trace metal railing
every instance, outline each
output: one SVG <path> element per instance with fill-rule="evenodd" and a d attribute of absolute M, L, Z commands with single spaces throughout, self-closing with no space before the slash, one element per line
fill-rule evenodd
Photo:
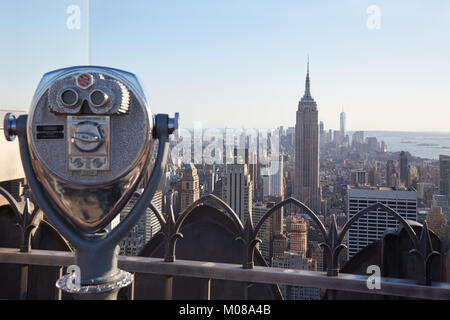
<path fill-rule="evenodd" d="M 432 282 L 431 273 L 431 265 L 433 260 L 441 255 L 433 248 L 426 222 L 422 227 L 421 234 L 417 235 L 411 226 L 395 211 L 380 203 L 369 206 L 352 217 L 341 229 L 337 227 L 336 218 L 332 217 L 331 226 L 327 229 L 317 215 L 304 204 L 293 198 L 286 199 L 272 207 L 254 227 L 251 214 L 243 224 L 235 212 L 224 202 L 213 195 L 208 195 L 195 202 L 175 218 L 169 196 L 168 213 L 160 213 L 150 202 L 149 207 L 155 214 L 161 225 L 161 232 L 164 237 L 164 258 L 131 257 L 119 256 L 119 267 L 130 272 L 147 273 L 165 276 L 166 280 L 164 297 L 169 300 L 172 296 L 173 277 L 182 276 L 205 279 L 204 299 L 210 298 L 211 279 L 222 280 L 231 280 L 243 282 L 244 298 L 248 296 L 248 289 L 250 283 L 281 284 L 289 286 L 312 287 L 333 290 L 427 299 L 450 299 L 450 283 Z M 377 209 L 382 210 L 395 219 L 406 231 L 412 246 L 410 253 L 416 256 L 417 279 L 413 280 L 393 278 L 380 278 L 381 289 L 373 290 L 367 285 L 368 275 L 339 274 L 338 258 L 340 251 L 345 248 L 344 237 L 354 223 L 369 212 Z M 308 215 L 321 233 L 323 240 L 321 244 L 326 262 L 326 272 L 314 272 L 298 270 L 263 267 L 254 265 L 255 248 L 260 241 L 258 233 L 264 222 L 285 205 L 295 205 Z M 243 256 L 242 265 L 222 263 L 176 260 L 175 252 L 177 240 L 182 237 L 181 229 L 185 221 L 197 207 L 206 204 L 218 208 L 220 212 L 228 217 L 235 227 L 236 239 L 242 243 Z M 0 193 L 9 201 L 16 216 L 21 233 L 20 249 L 0 248 L 0 263 L 11 263 L 24 265 L 21 280 L 21 298 L 25 298 L 27 265 L 59 266 L 61 275 L 62 267 L 74 264 L 74 254 L 69 252 L 30 250 L 30 241 L 31 231 L 35 226 L 34 218 L 37 208 L 31 213 L 27 204 L 22 211 L 6 190 L 0 187 Z M 24 200 L 28 204 L 29 190 L 25 187 Z"/>
<path fill-rule="evenodd" d="M 204 299 L 209 299 L 211 292 L 211 280 L 225 280 L 242 282 L 246 287 L 250 283 L 273 284 L 283 284 L 289 286 L 312 287 L 330 290 L 337 290 L 369 294 L 375 294 L 417 299 L 450 300 L 450 283 L 434 282 L 430 285 L 422 285 L 413 280 L 381 277 L 379 289 L 372 289 L 366 284 L 370 276 L 341 273 L 337 276 L 331 277 L 324 272 L 318 272 L 257 266 L 248 270 L 237 264 L 181 260 L 174 262 L 166 262 L 160 258 L 119 256 L 119 267 L 129 272 L 136 273 L 143 273 L 164 276 L 170 281 L 172 277 L 188 277 L 204 279 Z M 63 268 L 75 263 L 74 253 L 69 252 L 42 250 L 33 250 L 29 252 L 22 252 L 18 249 L 12 248 L 0 248 L 0 262 L 4 263 L 58 267 Z M 166 292 L 165 297 L 170 298 L 172 292 Z"/>

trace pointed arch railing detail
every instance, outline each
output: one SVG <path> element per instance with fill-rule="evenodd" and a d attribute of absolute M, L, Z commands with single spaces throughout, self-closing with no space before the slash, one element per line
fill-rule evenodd
<path fill-rule="evenodd" d="M 11 207 L 14 213 L 16 218 L 17 224 L 20 230 L 20 252 L 29 252 L 31 248 L 31 233 L 37 226 L 36 218 L 39 211 L 39 207 L 35 204 L 33 209 L 30 213 L 30 205 L 31 191 L 28 185 L 24 184 L 26 185 L 22 185 L 23 191 L 21 196 L 24 203 L 23 209 L 21 211 L 19 204 L 9 192 L 2 187 L 0 187 L 0 193 L 7 201 Z"/>
<path fill-rule="evenodd" d="M 154 213 L 161 225 L 161 231 L 165 238 L 165 262 L 175 262 L 175 250 L 177 240 L 183 237 L 180 230 L 185 220 L 198 206 L 210 203 L 216 206 L 231 219 L 238 232 L 236 239 L 243 245 L 243 255 L 242 268 L 251 270 L 254 266 L 254 251 L 257 244 L 263 241 L 257 236 L 263 224 L 277 211 L 288 204 L 292 204 L 304 211 L 318 228 L 324 240 L 320 245 L 325 256 L 328 276 L 337 276 L 339 272 L 338 258 L 341 250 L 348 247 L 343 243 L 345 236 L 353 224 L 371 211 L 380 210 L 393 217 L 399 224 L 403 226 L 409 237 L 413 246 L 409 253 L 415 254 L 418 267 L 417 281 L 423 285 L 431 285 L 431 264 L 434 258 L 440 257 L 440 253 L 433 249 L 426 221 L 423 225 L 421 235 L 417 235 L 405 219 L 398 213 L 389 207 L 381 203 L 374 204 L 360 211 L 350 218 L 341 229 L 337 226 L 335 214 L 331 216 L 331 223 L 328 230 L 316 213 L 303 203 L 292 197 L 278 203 L 269 209 L 255 226 L 251 215 L 246 219 L 245 224 L 242 223 L 235 211 L 222 200 L 211 194 L 198 199 L 187 208 L 175 219 L 172 203 L 172 196 L 169 196 L 168 214 L 161 214 L 151 203 L 149 207 Z"/>
<path fill-rule="evenodd" d="M 418 271 L 416 280 L 422 285 L 432 285 L 431 269 L 433 261 L 440 257 L 440 253 L 434 250 L 426 221 L 424 223 L 419 236 L 405 219 L 393 209 L 381 203 L 374 204 L 360 211 L 350 218 L 341 229 L 337 226 L 335 214 L 331 216 L 331 224 L 327 229 L 316 213 L 303 203 L 294 198 L 289 198 L 278 203 L 269 209 L 255 226 L 251 214 L 246 220 L 244 225 L 233 209 L 220 198 L 211 194 L 201 198 L 193 203 L 175 218 L 173 210 L 173 196 L 169 195 L 166 213 L 162 213 L 150 203 L 149 208 L 153 211 L 161 226 L 161 231 L 165 239 L 165 251 L 164 258 L 165 262 L 175 262 L 176 258 L 175 252 L 177 240 L 184 237 L 180 230 L 186 220 L 197 207 L 207 204 L 216 207 L 231 220 L 237 233 L 236 238 L 242 245 L 243 252 L 242 269 L 254 269 L 254 257 L 256 245 L 262 241 L 258 237 L 258 233 L 265 222 L 282 207 L 292 204 L 303 210 L 304 214 L 308 215 L 321 233 L 323 241 L 320 245 L 323 251 L 327 264 L 327 276 L 333 277 L 339 274 L 338 256 L 342 249 L 346 248 L 344 238 L 354 223 L 372 211 L 380 210 L 393 217 L 404 228 L 410 239 L 412 247 L 409 252 L 415 256 Z M 22 210 L 10 193 L 0 187 L 0 193 L 9 203 L 16 217 L 22 236 L 20 251 L 30 251 L 30 233 L 36 226 L 36 220 L 39 209 L 36 205 L 34 209 L 30 214 L 29 200 L 32 194 L 25 184 L 23 195 L 24 205 Z M 167 297 L 171 298 L 171 284 L 167 289 Z M 248 282 L 243 290 L 248 293 Z M 172 282 L 172 277 L 168 277 L 168 285 Z"/>
<path fill-rule="evenodd" d="M 226 212 L 238 231 L 238 237 L 242 236 L 244 229 L 241 221 L 233 209 L 221 199 L 211 194 L 205 196 L 199 199 L 186 208 L 176 219 L 175 217 L 173 207 L 173 194 L 169 194 L 168 198 L 167 213 L 163 214 L 150 203 L 149 207 L 155 214 L 161 226 L 161 231 L 165 239 L 165 256 L 164 258 L 166 262 L 174 262 L 176 258 L 175 254 L 176 244 L 177 240 L 184 237 L 180 230 L 183 224 L 188 217 L 197 207 L 206 203 L 212 203 Z"/>

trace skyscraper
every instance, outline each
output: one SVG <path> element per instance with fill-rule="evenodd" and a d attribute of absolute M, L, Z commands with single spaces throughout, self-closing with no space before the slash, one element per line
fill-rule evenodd
<path fill-rule="evenodd" d="M 259 245 L 259 249 L 264 258 L 266 262 L 270 263 L 270 243 L 272 235 L 270 228 L 270 217 L 262 226 L 259 231 L 258 236 L 262 241 Z M 264 203 L 260 203 L 256 202 L 258 203 L 253 203 L 252 208 L 252 217 L 254 226 L 256 226 L 262 218 L 270 209 L 268 205 Z"/>
<path fill-rule="evenodd" d="M 288 241 L 287 237 L 283 234 L 279 233 L 274 235 L 272 243 L 273 250 L 272 251 L 272 255 L 273 259 L 281 258 L 284 256 L 284 252 L 287 250 L 288 246 Z M 268 260 L 271 261 L 272 258 Z"/>
<path fill-rule="evenodd" d="M 448 200 L 450 200 L 450 156 L 446 155 L 441 155 L 439 156 L 440 166 L 440 182 L 439 191 L 441 195 L 446 195 Z"/>
<path fill-rule="evenodd" d="M 311 96 L 310 89 L 309 64 L 308 58 L 306 81 L 305 82 L 305 92 L 299 103 L 296 118 L 295 164 L 295 173 L 293 191 L 294 197 L 305 204 L 316 212 L 320 212 L 321 199 L 319 185 L 319 136 L 318 113 L 317 104 Z"/>
<path fill-rule="evenodd" d="M 194 164 L 190 163 L 185 165 L 183 172 L 183 176 L 181 182 L 181 213 L 190 205 L 199 199 L 199 178 L 197 173 L 197 169 L 195 168 Z"/>
<path fill-rule="evenodd" d="M 262 182 L 262 191 L 263 197 L 272 195 L 271 194 L 271 190 L 272 184 L 271 185 L 272 175 L 268 174 L 267 169 L 268 168 L 261 168 L 261 173 L 260 178 Z"/>
<path fill-rule="evenodd" d="M 389 187 L 395 187 L 397 186 L 396 175 L 395 166 L 393 160 L 388 160 L 386 164 L 386 185 Z"/>
<path fill-rule="evenodd" d="M 286 138 L 288 146 L 294 148 L 295 146 L 295 127 L 288 127 L 288 129 L 286 131 Z"/>
<path fill-rule="evenodd" d="M 326 143 L 326 132 L 324 130 L 324 125 L 323 121 L 320 121 L 319 128 L 320 128 L 319 139 L 320 143 L 320 147 L 324 146 Z"/>
<path fill-rule="evenodd" d="M 243 222 L 243 224 L 251 211 L 252 213 L 252 202 L 253 194 L 252 183 L 248 169 L 247 164 L 229 164 L 226 168 L 222 181 L 222 198 L 236 213 Z"/>
<path fill-rule="evenodd" d="M 379 171 L 378 170 L 378 164 L 376 163 L 374 163 L 373 167 L 369 169 L 367 181 L 368 185 L 372 186 L 376 186 L 380 185 L 381 181 L 381 175 Z"/>
<path fill-rule="evenodd" d="M 265 168 L 261 168 L 261 175 L 263 183 L 263 196 L 278 196 L 284 198 L 284 173 L 283 156 L 279 154 L 278 160 L 271 160 L 270 165 Z"/>
<path fill-rule="evenodd" d="M 403 151 L 402 150 L 399 156 L 399 162 L 400 180 L 401 184 L 402 184 L 406 187 L 410 186 L 409 185 L 409 176 L 408 159 L 407 154 Z"/>
<path fill-rule="evenodd" d="M 278 161 L 273 161 L 272 164 L 275 168 L 275 171 L 272 178 L 271 183 L 271 195 L 283 197 L 284 199 L 284 166 L 283 155 L 279 154 Z"/>
<path fill-rule="evenodd" d="M 136 256 L 150 239 L 162 228 L 154 212 L 149 208 L 147 208 L 145 213 L 138 221 L 126 237 L 121 240 L 120 244 L 120 255 Z M 161 190 L 157 190 L 154 195 L 151 201 L 153 205 L 159 212 L 163 213 L 162 202 L 163 194 Z M 118 216 L 119 218 L 119 223 L 127 216 L 136 202 L 138 197 L 136 193 Z M 141 195 L 144 189 L 138 189 L 138 190 Z"/>
<path fill-rule="evenodd" d="M 357 131 L 353 133 L 352 138 L 352 144 L 357 144 L 355 143 L 362 144 L 364 143 L 364 131 Z"/>
<path fill-rule="evenodd" d="M 300 218 L 295 220 L 291 223 L 290 230 L 290 252 L 296 252 L 306 254 L 307 248 L 307 224 L 304 218 Z"/>
<path fill-rule="evenodd" d="M 346 114 L 343 109 L 342 112 L 340 114 L 340 130 L 344 135 L 346 131 Z"/>
<path fill-rule="evenodd" d="M 366 171 L 362 170 L 355 170 L 351 172 L 351 180 L 352 184 L 359 185 L 366 185 L 368 180 L 367 177 Z"/>
<path fill-rule="evenodd" d="M 146 243 L 162 228 L 155 214 L 151 209 L 147 208 L 145 216 L 141 217 L 137 224 L 139 228 L 138 232 L 144 235 L 144 240 Z M 163 213 L 163 194 L 161 190 L 155 191 L 155 193 L 151 201 L 153 205 L 159 212 Z"/>

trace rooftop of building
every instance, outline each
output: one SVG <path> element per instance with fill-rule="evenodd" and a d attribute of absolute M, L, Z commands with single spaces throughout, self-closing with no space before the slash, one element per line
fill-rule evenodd
<path fill-rule="evenodd" d="M 415 188 L 401 186 L 397 187 L 379 186 L 364 185 L 354 184 L 348 184 L 347 187 L 348 190 L 353 189 L 369 190 L 382 191 L 403 191 L 416 192 Z"/>
<path fill-rule="evenodd" d="M 192 163 L 188 163 L 184 165 L 183 169 L 185 170 L 189 170 L 191 171 L 196 170 L 196 168 L 194 164 Z"/>

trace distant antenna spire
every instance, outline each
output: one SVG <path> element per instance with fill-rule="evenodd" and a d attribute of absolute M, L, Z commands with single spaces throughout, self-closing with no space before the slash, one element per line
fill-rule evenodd
<path fill-rule="evenodd" d="M 307 57 L 307 72 L 305 84 L 305 92 L 303 98 L 300 100 L 305 101 L 309 101 L 313 100 L 311 96 L 310 89 L 310 85 L 309 68 L 309 54 Z"/>
<path fill-rule="evenodd" d="M 309 76 L 309 55 L 308 53 L 307 60 L 307 73 Z"/>

